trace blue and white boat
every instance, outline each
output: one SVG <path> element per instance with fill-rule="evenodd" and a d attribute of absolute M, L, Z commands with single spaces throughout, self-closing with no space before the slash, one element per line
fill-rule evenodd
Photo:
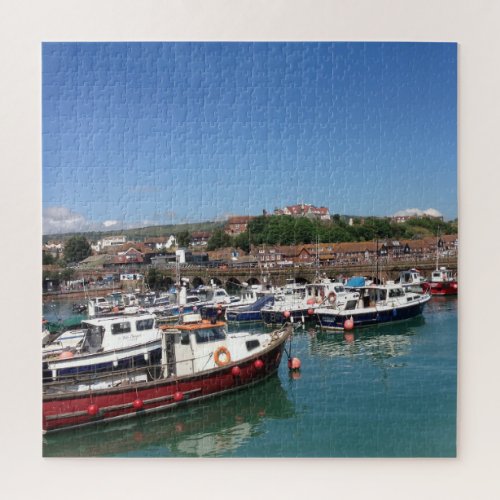
<path fill-rule="evenodd" d="M 72 345 L 68 342 L 62 351 L 54 351 L 48 346 L 44 350 L 42 361 L 44 381 L 54 381 L 69 376 L 130 368 L 140 367 L 158 363 L 161 357 L 161 331 L 157 326 L 155 316 L 148 314 L 140 314 L 132 316 L 120 316 L 90 319 L 82 322 L 82 328 L 77 332 L 72 332 L 73 339 L 80 339 L 77 344 Z"/>
<path fill-rule="evenodd" d="M 324 278 L 315 283 L 304 285 L 296 285 L 292 287 L 285 287 L 283 294 L 277 294 L 273 305 L 263 307 L 261 311 L 262 319 L 266 325 L 278 325 L 288 320 L 295 322 L 300 322 L 304 323 L 308 320 L 314 320 L 317 308 L 329 304 L 344 304 L 348 298 L 349 294 L 342 283 Z"/>
<path fill-rule="evenodd" d="M 240 305 L 229 307 L 226 311 L 226 318 L 229 323 L 241 323 L 262 321 L 261 309 L 265 307 L 273 305 L 275 300 L 274 295 L 268 294 L 258 298 L 255 302 L 245 305 Z"/>
<path fill-rule="evenodd" d="M 322 329 L 331 330 L 346 330 L 346 321 L 351 319 L 352 323 L 348 328 L 376 325 L 409 319 L 422 314 L 425 305 L 432 297 L 428 294 L 420 294 L 407 291 L 401 285 L 390 282 L 384 285 L 373 285 L 350 288 L 350 296 L 344 304 L 337 304 L 318 308 L 315 312 L 318 324 Z"/>

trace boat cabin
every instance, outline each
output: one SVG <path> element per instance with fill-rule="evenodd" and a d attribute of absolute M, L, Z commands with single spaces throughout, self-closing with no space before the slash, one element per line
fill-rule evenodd
<path fill-rule="evenodd" d="M 399 277 L 396 282 L 402 285 L 408 284 L 421 284 L 424 280 L 420 273 L 415 269 L 411 269 L 409 270 L 400 272 Z"/>
<path fill-rule="evenodd" d="M 440 267 L 440 268 L 432 272 L 431 279 L 431 281 L 436 283 L 453 281 L 454 279 L 453 275 L 451 271 L 446 269 L 446 267 Z"/>
<path fill-rule="evenodd" d="M 125 348 L 131 346 L 145 343 L 160 339 L 161 331 L 156 327 L 154 315 L 146 314 L 127 317 L 126 316 L 94 319 L 82 322 L 82 328 L 84 335 L 80 350 L 80 354 L 93 354 L 99 352 Z"/>
<path fill-rule="evenodd" d="M 162 350 L 164 354 L 164 377 L 188 375 L 221 366 L 220 360 L 225 364 L 232 360 L 241 359 L 250 355 L 253 351 L 261 346 L 258 336 L 246 334 L 234 334 L 228 335 L 225 322 L 211 320 L 203 320 L 200 314 L 185 314 L 181 325 L 159 327 L 164 331 L 162 339 Z M 248 335 L 248 340 L 235 342 L 235 335 Z M 224 357 L 228 351 L 230 358 Z"/>

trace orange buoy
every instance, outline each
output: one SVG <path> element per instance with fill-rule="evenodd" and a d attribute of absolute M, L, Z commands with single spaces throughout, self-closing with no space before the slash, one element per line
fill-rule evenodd
<path fill-rule="evenodd" d="M 346 319 L 344 323 L 344 329 L 347 330 L 352 330 L 354 326 L 354 322 L 352 318 L 352 316 L 350 319 Z"/>

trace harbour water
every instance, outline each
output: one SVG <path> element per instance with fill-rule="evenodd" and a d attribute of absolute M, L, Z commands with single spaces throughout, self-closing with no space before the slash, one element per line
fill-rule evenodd
<path fill-rule="evenodd" d="M 390 325 L 362 329 L 347 333 L 324 333 L 314 329 L 300 328 L 295 332 L 292 345 L 293 355 L 299 357 L 302 363 L 301 372 L 290 374 L 284 361 L 277 374 L 263 383 L 234 394 L 217 398 L 180 410 L 43 436 L 44 456 L 163 457 L 454 457 L 456 453 L 457 329 L 457 299 L 433 297 L 426 307 L 423 317 Z M 51 320 L 71 315 L 71 304 L 62 301 L 44 304 L 44 317 Z M 263 326 L 253 324 L 252 330 L 264 330 Z M 240 330 L 251 328 L 243 325 Z"/>

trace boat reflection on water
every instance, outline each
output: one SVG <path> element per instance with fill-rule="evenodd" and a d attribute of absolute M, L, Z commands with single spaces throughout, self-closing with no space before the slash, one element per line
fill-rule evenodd
<path fill-rule="evenodd" d="M 200 403 L 182 411 L 151 415 L 120 422 L 105 424 L 101 426 L 73 430 L 44 436 L 43 447 L 43 456 L 108 456 L 119 455 L 142 456 L 177 456 L 212 457 L 229 455 L 247 441 L 263 432 L 262 425 L 266 419 L 285 419 L 294 416 L 294 409 L 285 392 L 278 377 L 273 375 L 268 380 L 241 392 Z"/>
<path fill-rule="evenodd" d="M 410 349 L 412 338 L 425 323 L 425 319 L 422 315 L 399 323 L 376 326 L 357 330 L 334 333 L 326 333 L 319 331 L 311 335 L 310 349 L 311 355 L 318 356 L 358 358 L 365 360 L 369 359 L 377 364 L 382 361 L 407 355 Z M 384 362 L 389 367 L 397 367 L 398 365 Z"/>

